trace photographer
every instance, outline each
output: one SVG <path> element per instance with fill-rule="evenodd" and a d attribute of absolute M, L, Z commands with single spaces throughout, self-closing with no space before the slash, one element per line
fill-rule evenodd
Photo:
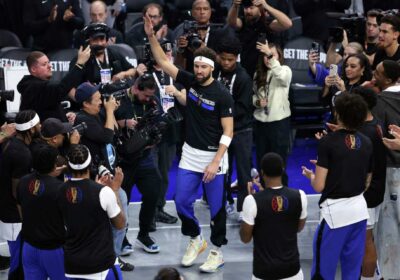
<path fill-rule="evenodd" d="M 21 99 L 20 110 L 25 110 L 30 109 L 35 110 L 41 119 L 44 120 L 50 117 L 56 118 L 65 121 L 69 120 L 73 123 L 74 114 L 70 113 L 66 114 L 60 103 L 62 101 L 66 99 L 69 92 L 72 88 L 79 85 L 83 75 L 83 68 L 90 56 L 91 52 L 90 48 L 80 48 L 77 59 L 70 66 L 68 74 L 59 82 L 50 81 L 52 74 L 52 68 L 49 59 L 44 53 L 35 51 L 30 53 L 26 60 L 27 65 L 30 75 L 25 75 L 16 87 L 21 94 Z"/>
<path fill-rule="evenodd" d="M 266 34 L 267 39 L 271 39 L 272 32 L 280 32 L 289 29 L 292 25 L 292 21 L 282 12 L 269 5 L 266 0 L 234 0 L 228 14 L 227 21 L 229 25 L 238 31 L 239 38 L 242 43 L 242 50 L 240 57 L 242 66 L 246 69 L 251 78 L 254 76 L 256 66 L 259 55 L 259 53 L 256 48 L 256 43 L 261 33 L 262 34 Z M 239 11 L 242 5 L 244 13 L 244 18 L 239 18 Z M 265 38 L 261 40 L 265 44 Z"/>
<path fill-rule="evenodd" d="M 153 144 L 142 150 L 139 155 L 121 154 L 121 167 L 126 175 L 122 186 L 130 199 L 133 185 L 136 185 L 139 191 L 142 195 L 142 203 L 139 215 L 139 232 L 137 238 L 137 243 L 145 251 L 149 253 L 158 253 L 160 249 L 153 239 L 149 236 L 149 232 L 153 230 L 152 225 L 155 215 L 158 198 L 160 194 L 161 180 L 159 172 L 155 162 L 155 149 Z M 116 112 L 116 118 L 121 126 L 131 129 L 135 128 L 146 113 L 147 113 L 155 107 L 160 110 L 160 104 L 154 96 L 157 88 L 156 82 L 151 74 L 146 73 L 137 79 L 129 91 L 128 96 L 122 99 L 120 108 Z"/>
<path fill-rule="evenodd" d="M 105 165 L 108 169 L 112 170 L 115 165 L 116 161 L 113 144 L 114 138 L 114 131 L 116 127 L 118 127 L 114 117 L 114 112 L 117 108 L 118 104 L 112 96 L 109 100 L 102 101 L 101 93 L 98 90 L 100 86 L 94 86 L 87 82 L 80 85 L 77 89 L 75 97 L 76 101 L 81 107 L 81 111 L 77 114 L 74 125 L 78 125 L 85 121 L 87 128 L 82 135 L 81 140 L 82 144 L 86 145 L 91 153 L 94 166 L 97 167 L 101 164 Z M 99 113 L 104 105 L 105 116 Z"/>
<path fill-rule="evenodd" d="M 192 15 L 194 21 L 187 21 L 183 23 L 183 34 L 179 34 L 177 37 L 177 48 L 178 48 L 176 56 L 175 64 L 191 72 L 193 71 L 193 52 L 200 47 L 206 46 L 214 50 L 217 48 L 220 37 L 224 35 L 221 30 L 210 22 L 211 16 L 211 6 L 209 0 L 195 0 L 192 5 L 191 15 Z"/>

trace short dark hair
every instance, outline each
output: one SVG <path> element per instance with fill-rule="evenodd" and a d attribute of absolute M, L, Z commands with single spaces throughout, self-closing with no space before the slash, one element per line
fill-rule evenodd
<path fill-rule="evenodd" d="M 261 168 L 263 175 L 270 177 L 281 177 L 283 173 L 284 169 L 284 163 L 282 158 L 279 154 L 270 152 L 264 155 L 261 161 Z"/>
<path fill-rule="evenodd" d="M 367 104 L 361 96 L 356 94 L 350 94 L 345 92 L 339 95 L 335 100 L 335 110 L 337 114 L 337 118 L 341 121 L 346 128 L 350 130 L 356 130 L 360 128 L 364 123 L 366 119 L 368 110 Z"/>
<path fill-rule="evenodd" d="M 352 94 L 357 94 L 361 96 L 364 100 L 366 103 L 368 107 L 369 112 L 370 111 L 376 106 L 377 102 L 377 94 L 371 89 L 359 86 L 352 90 Z"/>
<path fill-rule="evenodd" d="M 366 16 L 369 17 L 376 17 L 380 16 L 382 11 L 377 9 L 373 9 L 368 11 Z"/>
<path fill-rule="evenodd" d="M 59 154 L 58 149 L 49 145 L 45 144 L 40 144 L 33 152 L 33 168 L 40 174 L 47 174 L 54 170 L 57 160 Z"/>
<path fill-rule="evenodd" d="M 384 60 L 382 63 L 382 64 L 384 71 L 384 75 L 388 78 L 392 80 L 392 83 L 396 83 L 397 81 L 400 77 L 400 66 L 399 62 L 394 61 L 390 60 Z"/>
<path fill-rule="evenodd" d="M 180 273 L 175 268 L 171 267 L 165 267 L 167 268 L 162 268 L 158 273 L 154 279 L 155 280 L 180 280 Z"/>
<path fill-rule="evenodd" d="M 154 7 L 158 9 L 160 16 L 163 16 L 163 10 L 162 6 L 156 3 L 150 3 L 146 5 L 145 5 L 143 9 L 142 8 L 142 12 L 143 16 L 145 16 L 147 12 L 147 11 L 150 7 Z"/>
<path fill-rule="evenodd" d="M 142 91 L 146 89 L 150 89 L 151 90 L 156 89 L 156 82 L 152 74 L 145 72 L 142 76 L 138 77 L 135 81 L 135 85 L 136 85 L 138 89 Z"/>
<path fill-rule="evenodd" d="M 394 31 L 400 32 L 400 17 L 396 15 L 387 15 L 383 17 L 380 20 L 379 24 L 385 23 L 388 24 L 392 25 Z"/>
<path fill-rule="evenodd" d="M 236 56 L 241 52 L 242 48 L 240 40 L 235 36 L 227 36 L 222 39 L 217 47 L 217 52 L 220 53 L 227 53 L 232 54 Z"/>
<path fill-rule="evenodd" d="M 67 155 L 67 159 L 69 163 L 76 164 L 83 164 L 88 158 L 90 153 L 88 149 L 85 145 L 79 144 L 75 144 L 77 145 L 71 145 L 71 146 Z M 90 168 L 92 163 L 90 163 L 89 166 L 81 170 L 75 170 L 71 168 L 69 164 L 68 165 L 69 169 L 73 175 L 78 175 L 85 174 Z"/>
<path fill-rule="evenodd" d="M 26 59 L 26 61 L 28 69 L 32 69 L 30 68 L 37 63 L 37 60 L 46 55 L 42 52 L 38 51 L 34 51 L 30 53 Z"/>
<path fill-rule="evenodd" d="M 216 52 L 213 50 L 207 47 L 202 47 L 198 49 L 194 52 L 194 57 L 201 56 L 205 57 L 209 59 L 210 59 L 215 62 L 216 60 Z"/>

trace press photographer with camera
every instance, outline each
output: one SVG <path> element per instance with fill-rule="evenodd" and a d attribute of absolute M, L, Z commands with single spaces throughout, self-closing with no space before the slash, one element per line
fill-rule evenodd
<path fill-rule="evenodd" d="M 147 140 L 143 139 L 140 143 L 132 142 L 128 142 L 129 138 L 136 139 L 136 134 L 130 134 L 135 133 L 142 124 L 141 121 L 145 119 L 148 114 L 152 114 L 153 110 L 162 110 L 159 101 L 155 96 L 157 85 L 151 73 L 146 73 L 135 80 L 134 84 L 129 90 L 128 95 L 121 100 L 121 105 L 115 113 L 116 118 L 119 124 L 123 127 L 127 137 L 121 140 L 124 144 L 133 146 L 119 153 L 121 160 L 120 166 L 123 170 L 125 175 L 122 187 L 130 199 L 133 186 L 136 185 L 139 191 L 142 195 L 142 202 L 139 214 L 139 231 L 136 242 L 145 252 L 152 253 L 158 253 L 160 249 L 159 245 L 155 243 L 154 239 L 148 233 L 155 230 L 153 223 L 155 216 L 158 199 L 161 189 L 161 178 L 156 164 L 155 155 L 156 152 L 155 145 L 156 138 L 151 134 Z M 130 246 L 126 240 L 124 246 Z M 133 153 L 128 149 L 136 149 Z M 143 144 L 139 150 L 137 149 L 140 144 Z"/>
<path fill-rule="evenodd" d="M 176 55 L 175 64 L 183 68 L 188 71 L 193 72 L 193 52 L 198 48 L 206 46 L 216 51 L 220 37 L 223 36 L 222 31 L 219 24 L 212 24 L 210 20 L 211 18 L 211 6 L 209 0 L 195 0 L 192 5 L 191 14 L 193 18 L 193 21 L 185 21 L 182 26 L 183 28 L 182 34 L 178 34 L 177 39 L 177 53 Z"/>
<path fill-rule="evenodd" d="M 194 74 L 177 68 L 165 55 L 154 33 L 150 19 L 146 15 L 145 20 L 145 30 L 149 40 L 154 58 L 159 66 L 176 81 L 184 86 L 187 91 L 186 95 L 180 97 L 182 102 L 186 103 L 186 132 L 182 155 L 179 165 L 176 190 L 175 201 L 178 214 L 182 222 L 182 233 L 190 238 L 189 244 L 181 262 L 183 266 L 188 267 L 192 265 L 200 253 L 207 247 L 207 243 L 201 234 L 197 219 L 194 214 L 193 206 L 199 185 L 203 182 L 210 208 L 211 226 L 211 241 L 213 245 L 206 262 L 200 267 L 201 271 L 214 273 L 224 265 L 221 246 L 227 244 L 226 235 L 226 221 L 224 183 L 224 175 L 227 171 L 228 166 L 227 151 L 233 136 L 233 100 L 228 90 L 221 84 L 213 79 L 212 74 L 216 57 L 216 53 L 208 47 L 203 47 L 196 50 L 194 54 Z"/>
<path fill-rule="evenodd" d="M 35 51 L 30 53 L 26 60 L 27 65 L 30 75 L 25 75 L 16 87 L 21 94 L 20 111 L 30 109 L 35 110 L 41 119 L 44 120 L 50 117 L 57 118 L 64 122 L 68 120 L 73 122 L 74 114 L 69 112 L 67 116 L 65 111 L 59 103 L 67 99 L 69 91 L 74 87 L 78 86 L 83 76 L 83 68 L 90 56 L 91 50 L 88 48 L 80 48 L 78 52 L 78 56 L 74 63 L 70 65 L 69 71 L 65 77 L 59 82 L 50 81 L 52 74 L 52 68 L 49 59 L 44 53 Z"/>
<path fill-rule="evenodd" d="M 238 31 L 239 38 L 242 43 L 242 50 L 240 56 L 242 66 L 246 69 L 251 78 L 254 76 L 256 66 L 259 55 L 259 53 L 256 48 L 256 42 L 260 40 L 263 44 L 267 38 L 270 42 L 272 38 L 272 32 L 281 32 L 288 29 L 292 26 L 292 22 L 289 17 L 282 12 L 274 8 L 265 0 L 234 0 L 227 16 L 227 23 Z M 242 8 L 244 13 L 244 18 L 239 18 L 239 12 Z M 260 34 L 263 34 L 263 38 L 259 40 Z"/>

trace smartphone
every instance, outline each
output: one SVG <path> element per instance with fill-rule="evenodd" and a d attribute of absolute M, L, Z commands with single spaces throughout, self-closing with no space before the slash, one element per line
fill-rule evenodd
<path fill-rule="evenodd" d="M 335 64 L 331 64 L 329 67 L 329 76 L 334 76 L 338 75 L 338 66 Z"/>
<path fill-rule="evenodd" d="M 319 56 L 320 50 L 320 45 L 319 43 L 314 41 L 313 43 L 312 41 L 311 47 L 311 51 L 318 53 Z"/>
<path fill-rule="evenodd" d="M 264 44 L 268 43 L 267 42 L 266 35 L 266 33 L 260 33 L 258 36 L 257 42 Z"/>

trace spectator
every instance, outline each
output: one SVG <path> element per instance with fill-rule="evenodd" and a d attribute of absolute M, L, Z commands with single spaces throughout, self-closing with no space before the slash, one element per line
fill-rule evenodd
<path fill-rule="evenodd" d="M 116 263 L 116 258 L 113 246 L 112 231 L 111 225 L 118 229 L 123 229 L 126 224 L 126 220 L 125 216 L 121 210 L 121 205 L 118 192 L 123 179 L 123 174 L 120 168 L 115 168 L 115 176 L 112 181 L 109 176 L 100 178 L 101 184 L 91 180 L 89 170 L 92 162 L 90 153 L 88 148 L 83 145 L 75 145 L 70 150 L 68 154 L 68 165 L 71 171 L 72 178 L 63 184 L 59 193 L 57 201 L 64 220 L 66 231 L 66 239 L 64 247 L 65 269 L 65 276 L 69 279 L 95 279 L 100 272 L 109 279 L 122 279 L 122 275 L 119 267 Z"/>
<path fill-rule="evenodd" d="M 251 179 L 251 157 L 253 140 L 252 139 L 253 134 L 252 127 L 252 115 L 253 111 L 252 100 L 253 93 L 252 80 L 245 70 L 237 60 L 241 50 L 241 43 L 237 37 L 228 36 L 222 39 L 217 49 L 218 53 L 217 59 L 219 63 L 217 69 L 213 73 L 214 78 L 221 82 L 230 92 L 234 100 L 234 136 L 231 144 L 228 150 L 229 162 L 229 166 L 233 166 L 233 160 L 235 157 L 239 190 L 237 198 L 237 212 L 241 212 L 244 199 L 247 194 L 247 184 Z M 231 181 L 233 168 L 230 168 L 225 181 L 228 199 L 227 212 L 230 215 L 234 209 L 233 200 L 231 192 Z"/>
<path fill-rule="evenodd" d="M 377 235 L 375 240 L 382 276 L 386 279 L 396 279 L 400 273 L 400 269 L 397 259 L 390 256 L 396 256 L 400 255 L 400 249 L 398 245 L 398 241 L 400 237 L 400 231 L 398 225 L 399 205 L 399 200 L 393 195 L 399 191 L 398 177 L 400 172 L 398 167 L 400 162 L 399 152 L 388 150 L 387 155 L 386 184 L 384 198 L 382 205 L 382 214 L 378 222 L 377 229 Z M 399 91 L 400 93 L 400 86 L 396 83 L 400 77 L 400 64 L 390 60 L 386 60 L 378 64 L 374 73 L 375 84 L 379 87 L 380 91 L 377 104 L 373 111 L 375 115 L 383 124 L 383 134 L 385 138 L 391 138 L 392 125 L 400 125 L 400 113 L 398 109 L 400 106 Z"/>
<path fill-rule="evenodd" d="M 12 279 L 19 273 L 20 260 L 21 238 L 20 234 L 21 226 L 21 219 L 20 214 L 17 208 L 16 196 L 18 183 L 23 176 L 31 173 L 32 162 L 32 158 L 29 146 L 34 138 L 39 136 L 40 130 L 40 120 L 38 115 L 32 110 L 25 110 L 18 113 L 15 120 L 16 124 L 16 135 L 10 138 L 6 143 L 2 145 L 2 152 L 0 174 L 0 226 L 3 240 L 7 240 L 11 258 L 10 263 L 9 278 Z"/>
<path fill-rule="evenodd" d="M 372 68 L 374 71 L 379 63 L 385 60 L 391 60 L 396 61 L 400 59 L 400 49 L 399 45 L 400 27 L 400 17 L 395 15 L 387 15 L 382 18 L 379 23 L 379 33 L 378 50 L 375 55 L 373 65 L 372 63 Z"/>
<path fill-rule="evenodd" d="M 176 269 L 171 267 L 169 267 L 161 269 L 155 277 L 154 280 L 184 280 L 184 279 Z"/>
<path fill-rule="evenodd" d="M 325 42 L 329 36 L 328 28 L 337 25 L 337 23 L 335 20 L 328 17 L 327 12 L 344 13 L 345 9 L 349 8 L 351 4 L 351 0 L 316 0 L 318 1 L 310 0 L 293 0 L 293 4 L 294 10 L 297 15 L 301 16 L 302 21 L 303 33 L 302 31 L 303 36 L 309 37 L 313 39 Z"/>
<path fill-rule="evenodd" d="M 56 118 L 62 121 L 73 121 L 75 114 L 71 113 L 66 114 L 64 110 L 61 106 L 60 102 L 66 99 L 71 88 L 78 86 L 83 73 L 83 68 L 90 56 L 90 48 L 80 48 L 77 59 L 74 64 L 71 64 L 68 73 L 61 81 L 57 82 L 50 81 L 52 74 L 52 69 L 48 58 L 44 53 L 35 51 L 30 53 L 26 60 L 30 75 L 25 75 L 22 80 L 18 83 L 17 88 L 21 95 L 21 99 L 20 110 L 25 110 L 29 109 L 36 110 L 40 118 L 44 120 L 50 117 Z"/>
<path fill-rule="evenodd" d="M 254 112 L 255 124 L 254 123 L 255 135 L 255 140 L 257 163 L 259 170 L 261 169 L 261 160 L 264 155 L 269 152 L 275 152 L 281 156 L 286 167 L 286 161 L 290 142 L 290 116 L 289 89 L 292 76 L 292 72 L 290 68 L 283 64 L 283 54 L 280 47 L 272 43 L 265 44 L 257 43 L 257 49 L 263 54 L 259 58 L 256 72 L 254 80 L 254 87 L 253 104 L 256 108 Z M 287 186 L 287 175 L 284 171 L 283 178 L 283 183 Z"/>
<path fill-rule="evenodd" d="M 362 268 L 361 280 L 369 279 L 380 275 L 375 275 L 377 270 L 377 254 L 374 242 L 373 230 L 377 226 L 381 210 L 381 204 L 383 201 L 385 191 L 386 169 L 386 150 L 382 140 L 382 127 L 379 120 L 375 117 L 373 115 L 371 111 L 375 106 L 377 102 L 377 95 L 372 90 L 361 87 L 353 89 L 353 93 L 361 96 L 368 105 L 368 109 L 367 118 L 360 130 L 360 132 L 367 136 L 371 140 L 373 147 L 373 165 L 371 181 L 369 188 L 364 194 L 364 197 L 367 203 L 369 215 L 367 222 L 366 245 L 364 258 Z"/>
<path fill-rule="evenodd" d="M 142 13 L 143 17 L 147 14 L 151 17 L 152 23 L 154 27 L 154 31 L 158 40 L 167 39 L 172 42 L 173 41 L 172 32 L 164 22 L 163 13 L 163 8 L 159 4 L 151 3 L 146 5 L 143 9 Z M 139 46 L 144 46 L 148 42 L 147 37 L 144 30 L 143 23 L 136 25 L 127 32 L 126 37 L 126 41 L 128 45 L 135 49 L 135 48 Z"/>
<path fill-rule="evenodd" d="M 25 27 L 33 37 L 33 50 L 42 51 L 46 53 L 56 50 L 72 48 L 73 42 L 73 31 L 76 29 L 80 30 L 84 27 L 84 22 L 79 2 L 79 0 L 68 0 L 64 1 L 60 0 L 42 2 L 38 1 L 25 0 L 24 3 L 23 19 Z"/>
<path fill-rule="evenodd" d="M 15 127 L 15 123 L 11 123 L 9 124 L 5 123 L 1 126 L 0 137 L 0 144 L 4 142 L 11 137 L 15 135 L 16 131 Z"/>
<path fill-rule="evenodd" d="M 33 152 L 33 164 L 34 172 L 22 177 L 18 185 L 17 194 L 17 202 L 22 214 L 22 228 L 21 233 L 23 237 L 24 241 L 22 252 L 22 259 L 25 277 L 32 279 L 65 279 L 63 246 L 65 239 L 65 230 L 63 218 L 57 204 L 57 198 L 63 182 L 57 179 L 57 164 L 58 150 L 48 145 L 43 145 Z"/>
<path fill-rule="evenodd" d="M 318 161 L 310 161 L 316 164 L 315 173 L 303 166 L 303 175 L 309 179 L 314 190 L 322 193 L 319 203 L 321 218 L 314 237 L 313 252 L 312 279 L 334 279 L 336 274 L 336 268 L 340 258 L 342 279 L 360 279 L 361 267 L 365 249 L 366 223 L 368 216 L 367 206 L 363 193 L 370 185 L 372 166 L 372 145 L 370 139 L 357 131 L 363 124 L 367 116 L 367 105 L 361 96 L 350 94 L 342 94 L 335 101 L 336 116 L 338 121 L 339 129 L 321 139 L 318 148 Z"/>
<path fill-rule="evenodd" d="M 282 157 L 275 153 L 268 153 L 262 157 L 261 166 L 261 172 L 265 185 L 265 189 L 261 184 L 257 184 L 260 192 L 256 193 L 251 192 L 246 198 L 243 205 L 243 220 L 240 227 L 240 237 L 242 242 L 247 243 L 253 238 L 254 247 L 253 254 L 253 280 L 264 279 L 303 279 L 303 273 L 300 266 L 300 261 L 297 242 L 297 233 L 301 231 L 304 227 L 307 214 L 307 198 L 303 190 L 299 190 L 291 189 L 282 183 L 282 177 L 284 170 L 284 163 Z"/>
<path fill-rule="evenodd" d="M 107 8 L 106 3 L 102 1 L 96 0 L 91 3 L 90 8 L 90 23 L 88 24 L 95 23 L 102 23 L 106 24 L 107 20 Z M 116 43 L 118 44 L 124 42 L 121 32 L 113 28 L 110 28 L 108 40 L 108 45 Z M 83 31 L 77 30 L 74 34 L 74 44 L 75 48 L 79 48 L 81 46 L 85 45 L 85 39 L 86 41 L 85 35 Z"/>
<path fill-rule="evenodd" d="M 104 0 L 106 1 L 100 0 L 106 4 L 106 13 L 107 13 L 106 17 L 107 19 L 105 23 L 106 23 L 108 27 L 113 28 L 116 19 L 121 12 L 124 4 L 124 0 Z M 82 11 L 85 24 L 89 24 L 91 20 L 90 7 L 91 3 L 92 3 L 97 0 L 81 0 Z"/>
<path fill-rule="evenodd" d="M 367 12 L 366 17 L 366 34 L 364 42 L 364 51 L 368 58 L 371 64 L 373 63 L 375 55 L 378 49 L 377 46 L 378 46 L 379 38 L 379 26 L 377 20 L 378 16 L 380 16 L 380 12 L 377 10 L 371 10 Z"/>
<path fill-rule="evenodd" d="M 227 21 L 229 25 L 237 30 L 239 38 L 242 43 L 242 51 L 240 55 L 241 64 L 247 71 L 251 78 L 252 76 L 253 78 L 257 62 L 260 53 L 256 50 L 256 42 L 257 42 L 261 33 L 266 34 L 266 39 L 270 41 L 272 35 L 271 32 L 280 32 L 289 29 L 292 25 L 292 21 L 282 12 L 274 8 L 264 0 L 252 0 L 250 1 L 234 0 L 231 8 L 228 14 Z M 243 2 L 244 19 L 238 17 L 240 6 Z M 265 41 L 260 43 L 266 43 Z"/>

